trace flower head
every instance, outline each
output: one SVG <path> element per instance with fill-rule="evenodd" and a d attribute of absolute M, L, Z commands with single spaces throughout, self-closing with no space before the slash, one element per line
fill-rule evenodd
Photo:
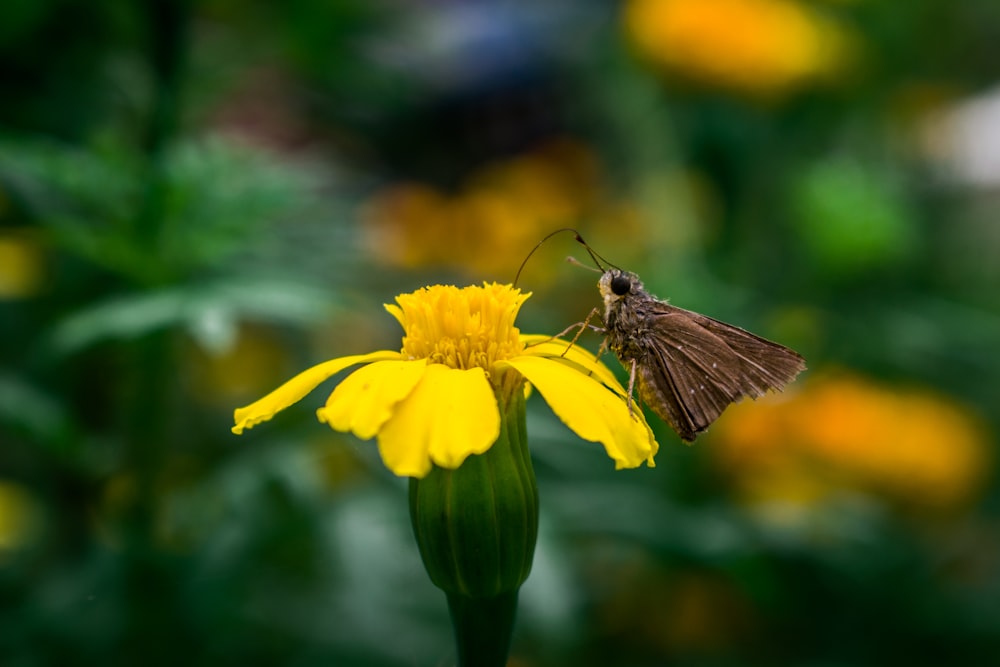
<path fill-rule="evenodd" d="M 399 296 L 385 307 L 405 329 L 401 351 L 384 350 L 330 360 L 304 371 L 258 401 L 235 411 L 233 432 L 239 434 L 301 399 L 323 381 L 350 366 L 366 364 L 342 380 L 316 415 L 335 430 L 349 432 L 364 440 L 377 437 L 380 454 L 387 467 L 399 476 L 424 477 L 434 466 L 457 469 L 470 454 L 483 454 L 498 439 L 501 417 L 498 403 L 530 382 L 565 424 L 585 440 L 601 442 L 618 468 L 652 465 L 658 446 L 641 413 L 627 409 L 624 390 L 610 371 L 589 352 L 543 335 L 524 335 L 513 325 L 521 304 L 530 296 L 508 285 L 488 283 L 463 288 L 435 285 Z"/>
<path fill-rule="evenodd" d="M 947 397 L 922 389 L 890 388 L 853 374 L 840 373 L 814 379 L 797 393 L 772 402 L 759 404 L 752 411 L 736 405 L 714 428 L 715 445 L 711 451 L 724 471 L 732 476 L 741 495 L 751 503 L 794 502 L 808 507 L 844 491 L 857 491 L 906 507 L 943 510 L 964 507 L 982 488 L 991 458 L 989 441 L 981 425 L 970 413 Z"/>
<path fill-rule="evenodd" d="M 844 28 L 808 5 L 790 0 L 631 0 L 626 4 L 623 20 L 629 37 L 638 52 L 648 61 L 667 72 L 724 89 L 764 96 L 780 95 L 813 81 L 839 73 L 849 63 L 853 40 Z"/>
<path fill-rule="evenodd" d="M 544 144 L 516 156 L 489 163 L 474 171 L 453 189 L 446 191 L 423 182 L 396 182 L 376 191 L 362 208 L 367 245 L 377 262 L 398 267 L 445 266 L 482 275 L 500 274 L 508 269 L 506 258 L 521 251 L 554 226 L 574 224 L 602 210 L 607 203 L 602 191 L 600 166 L 590 148 L 571 140 L 559 140 Z M 536 269 L 535 278 L 544 277 L 544 270 Z"/>

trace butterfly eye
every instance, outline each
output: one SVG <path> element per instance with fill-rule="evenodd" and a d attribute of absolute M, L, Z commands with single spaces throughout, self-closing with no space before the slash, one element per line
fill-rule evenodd
<path fill-rule="evenodd" d="M 626 294 L 630 291 L 631 285 L 631 280 L 625 276 L 621 275 L 617 275 L 612 279 L 610 284 L 611 290 L 615 295 L 621 296 Z"/>

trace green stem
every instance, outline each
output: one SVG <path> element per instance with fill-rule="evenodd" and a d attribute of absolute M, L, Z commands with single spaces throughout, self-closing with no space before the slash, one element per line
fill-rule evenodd
<path fill-rule="evenodd" d="M 156 86 L 154 92 L 155 96 L 144 138 L 144 148 L 148 156 L 158 157 L 176 132 L 180 108 L 179 100 L 191 22 L 192 0 L 147 0 L 144 5 L 148 45 L 149 66 Z"/>
<path fill-rule="evenodd" d="M 456 639 L 458 667 L 502 667 L 506 665 L 515 620 L 518 592 L 514 590 L 491 598 L 471 598 L 457 594 L 448 594 L 447 597 Z"/>
<path fill-rule="evenodd" d="M 181 96 L 192 18 L 193 0 L 148 0 L 143 4 L 147 41 L 148 64 L 155 89 L 142 143 L 145 160 L 145 183 L 134 222 L 133 241 L 143 251 L 144 261 L 130 267 L 135 281 L 146 287 L 157 287 L 176 278 L 176 274 L 164 252 L 164 227 L 169 221 L 166 213 L 170 197 L 167 169 L 168 150 L 177 133 L 181 111 Z"/>

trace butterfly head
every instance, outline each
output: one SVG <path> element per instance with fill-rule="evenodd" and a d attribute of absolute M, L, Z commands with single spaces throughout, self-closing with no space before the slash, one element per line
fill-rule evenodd
<path fill-rule="evenodd" d="M 598 286 L 606 306 L 609 307 L 630 295 L 635 295 L 643 293 L 643 285 L 636 274 L 615 268 L 611 268 L 604 272 L 599 281 Z"/>

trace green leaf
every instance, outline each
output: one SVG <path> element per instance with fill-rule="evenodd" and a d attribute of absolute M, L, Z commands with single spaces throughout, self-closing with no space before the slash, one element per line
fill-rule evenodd
<path fill-rule="evenodd" d="M 179 287 L 119 296 L 87 307 L 70 315 L 56 324 L 46 342 L 49 351 L 56 356 L 70 355 L 102 341 L 133 339 L 161 329 L 184 328 L 211 353 L 223 353 L 234 342 L 236 327 L 241 320 L 254 320 L 283 324 L 302 325 L 328 318 L 335 305 L 327 290 L 290 282 L 272 281 L 227 281 L 210 284 L 190 284 Z"/>
<path fill-rule="evenodd" d="M 56 400 L 18 377 L 0 374 L 0 422 L 5 424 L 14 431 L 23 432 L 38 442 L 58 448 L 67 441 L 67 435 L 71 429 L 71 423 L 68 414 Z"/>

